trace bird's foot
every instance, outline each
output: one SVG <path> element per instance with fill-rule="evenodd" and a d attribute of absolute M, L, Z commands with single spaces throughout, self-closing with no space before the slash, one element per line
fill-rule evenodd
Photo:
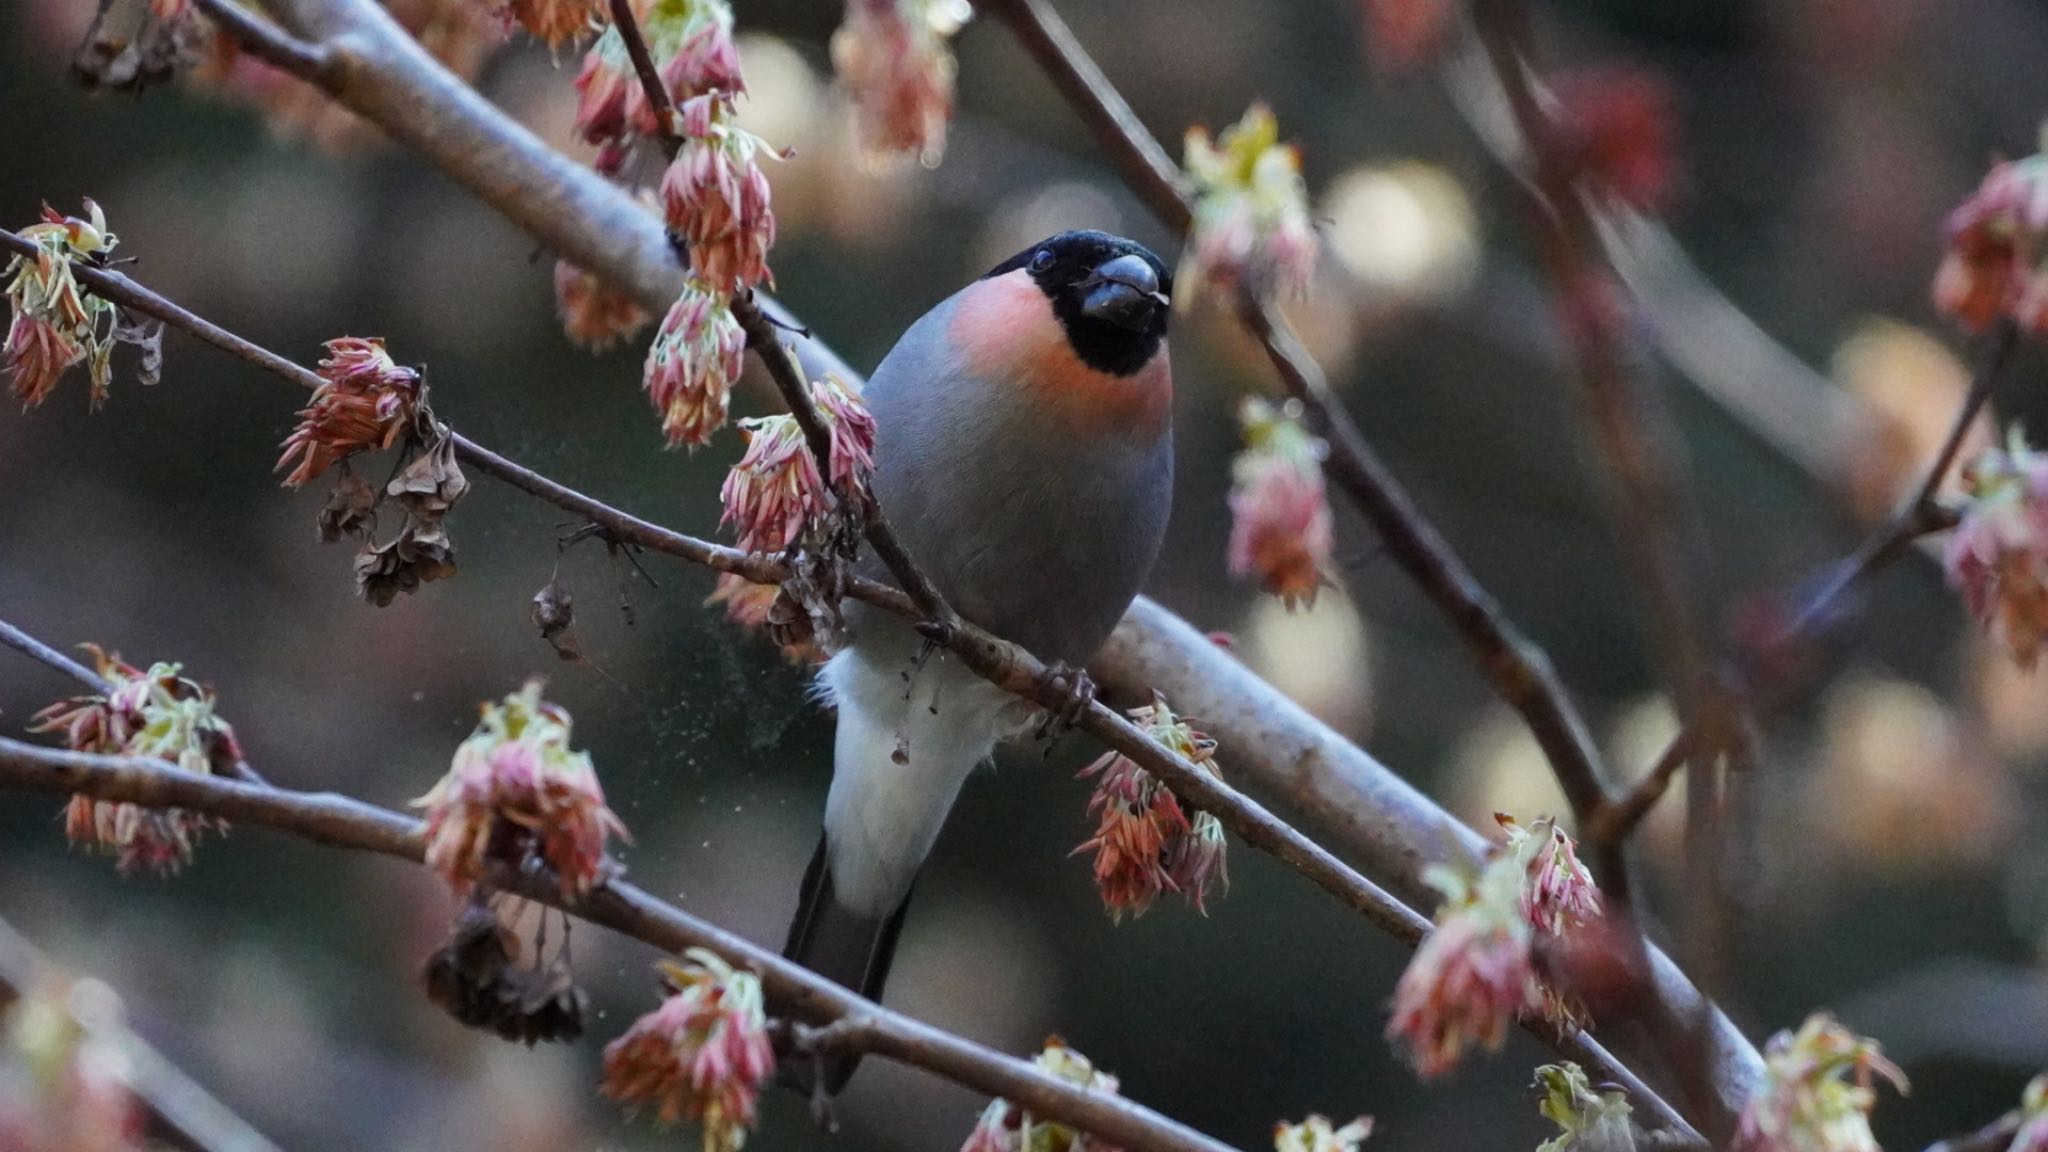
<path fill-rule="evenodd" d="M 1072 667 L 1062 661 L 1049 666 L 1041 675 L 1038 682 L 1041 693 L 1057 696 L 1057 702 L 1047 707 L 1037 731 L 1040 738 L 1055 738 L 1076 725 L 1096 699 L 1097 687 L 1085 670 Z"/>

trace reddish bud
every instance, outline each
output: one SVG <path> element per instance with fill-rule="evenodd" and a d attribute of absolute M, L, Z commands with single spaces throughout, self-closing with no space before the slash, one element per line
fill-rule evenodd
<path fill-rule="evenodd" d="M 310 405 L 299 413 L 300 421 L 284 442 L 276 470 L 292 467 L 284 486 L 296 487 L 319 475 L 335 463 L 360 451 L 389 448 L 411 429 L 424 388 L 418 371 L 394 363 L 380 338 L 343 337 L 326 342 L 329 356 L 318 364 L 323 383 L 314 391 Z"/>
<path fill-rule="evenodd" d="M 738 1152 L 755 1123 L 758 1095 L 775 1069 L 774 1051 L 767 1035 L 761 986 L 756 976 L 735 969 L 706 949 L 688 950 L 685 965 L 663 960 L 660 965 L 668 995 L 659 1007 L 639 1019 L 605 1049 L 602 1093 L 621 1104 L 655 1106 L 657 1120 L 666 1126 L 687 1119 L 702 1124 L 706 1152 Z"/>

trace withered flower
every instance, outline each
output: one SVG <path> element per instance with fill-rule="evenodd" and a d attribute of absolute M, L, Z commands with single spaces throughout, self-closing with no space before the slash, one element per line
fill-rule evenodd
<path fill-rule="evenodd" d="M 486 903 L 466 902 L 445 944 L 430 957 L 422 973 L 428 998 L 464 1025 L 493 1032 L 504 1039 L 527 1044 L 575 1040 L 583 1034 L 588 998 L 575 984 L 569 966 L 559 953 L 551 964 L 529 968 L 516 966 L 522 948 L 518 939 Z"/>
<path fill-rule="evenodd" d="M 355 558 L 355 573 L 359 596 L 378 607 L 388 607 L 400 593 L 411 594 L 423 584 L 453 576 L 456 571 L 453 548 L 441 524 L 424 525 L 410 520 L 398 534 L 382 545 L 368 540 Z"/>

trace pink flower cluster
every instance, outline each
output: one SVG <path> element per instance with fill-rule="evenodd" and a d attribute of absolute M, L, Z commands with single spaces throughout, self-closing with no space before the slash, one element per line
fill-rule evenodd
<path fill-rule="evenodd" d="M 449 771 L 428 794 L 412 803 L 426 811 L 427 862 L 461 895 L 485 877 L 493 859 L 518 869 L 536 860 L 552 870 L 565 897 L 582 896 L 603 878 L 607 838 L 628 836 L 624 825 L 608 807 L 588 754 L 568 748 L 572 721 L 566 710 L 541 698 L 541 682 L 535 678 L 500 703 L 484 703 L 478 728 L 457 749 Z"/>
<path fill-rule="evenodd" d="M 1444 868 L 1433 869 L 1429 879 L 1445 896 L 1433 931 L 1421 944 L 1398 983 L 1388 1036 L 1406 1045 L 1422 1076 L 1436 1076 L 1453 1068 L 1471 1046 L 1497 1051 L 1513 1021 L 1525 1014 L 1542 1014 L 1564 1027 L 1575 1023 L 1568 1000 L 1542 984 L 1535 964 L 1538 943 L 1587 929 L 1600 915 L 1599 895 L 1570 842 L 1551 819 L 1526 829 L 1500 815 L 1507 839 L 1476 877 Z"/>
<path fill-rule="evenodd" d="M 929 167 L 940 163 L 953 110 L 956 63 L 948 41 L 973 13 L 964 0 L 848 0 L 844 21 L 831 40 L 831 52 L 837 76 L 856 107 L 860 140 L 872 154 L 910 154 Z"/>
<path fill-rule="evenodd" d="M 620 341 L 632 338 L 648 322 L 649 316 L 630 295 L 566 260 L 558 260 L 555 267 L 554 284 L 558 314 L 570 340 L 594 352 L 604 351 Z"/>
<path fill-rule="evenodd" d="M 389 448 L 410 430 L 425 389 L 418 371 L 393 362 L 380 338 L 343 337 L 325 342 L 328 356 L 318 364 L 323 383 L 314 391 L 310 404 L 299 413 L 300 421 L 283 443 L 277 470 L 292 466 L 284 486 L 297 487 L 314 478 L 334 464 L 361 451 Z"/>
<path fill-rule="evenodd" d="M 729 473 L 720 493 L 724 507 L 721 524 L 734 524 L 740 548 L 758 552 L 780 552 L 796 545 L 824 514 L 838 506 L 839 499 L 858 500 L 865 491 L 873 466 L 875 424 L 859 395 L 834 374 L 812 384 L 812 399 L 831 439 L 827 472 L 821 473 L 795 416 L 787 414 L 741 421 L 747 452 Z"/>
<path fill-rule="evenodd" d="M 41 222 L 22 229 L 21 234 L 38 246 L 35 256 L 14 255 L 4 272 L 11 319 L 0 351 L 16 397 L 29 409 L 41 404 L 68 368 L 87 361 L 92 382 L 91 401 L 96 408 L 107 393 L 118 312 L 113 304 L 82 292 L 71 270 L 76 259 L 104 257 L 118 243 L 98 205 L 89 199 L 84 202 L 88 218 L 66 217 L 44 204 Z"/>
<path fill-rule="evenodd" d="M 2048 636 L 2048 458 L 2032 450 L 2015 427 L 2003 449 L 1989 449 L 1965 467 L 1962 474 L 1967 500 L 1943 554 L 1948 579 L 1961 593 L 1972 615 L 2008 648 L 2021 667 L 2032 668 L 2040 655 L 2044 636 Z"/>
<path fill-rule="evenodd" d="M 144 671 L 89 643 L 98 673 L 110 686 L 105 695 L 78 696 L 49 706 L 34 716 L 31 731 L 60 733 L 67 746 L 76 751 L 159 760 L 194 775 L 229 773 L 243 757 L 231 725 L 215 714 L 215 697 L 199 684 L 182 676 L 180 664 L 159 662 Z M 123 874 L 144 867 L 167 874 L 190 862 L 198 836 L 208 829 L 225 830 L 225 823 L 180 809 L 153 809 L 126 802 L 103 801 L 81 794 L 73 797 L 66 811 L 66 832 L 71 841 L 113 852 Z"/>
<path fill-rule="evenodd" d="M 1300 600 L 1312 606 L 1319 589 L 1327 584 L 1335 532 L 1321 465 L 1324 446 L 1301 426 L 1297 402 L 1278 408 L 1258 398 L 1246 399 L 1239 413 L 1247 444 L 1232 464 L 1233 485 L 1228 500 L 1233 519 L 1228 548 L 1228 567 L 1233 576 L 1256 578 L 1267 593 L 1279 596 L 1290 609 Z"/>
<path fill-rule="evenodd" d="M 1119 1152 L 1118 1148 L 1094 1136 L 1052 1121 L 1042 1120 L 1009 1101 L 997 1098 L 986 1107 L 960 1152 Z M 1092 1091 L 1114 1096 L 1118 1090 L 1118 1078 L 1095 1068 L 1091 1061 L 1057 1037 L 1051 1037 L 1033 1062 L 1042 1070 L 1068 1083 Z"/>
<path fill-rule="evenodd" d="M 1150 773 L 1121 754 L 1112 751 L 1083 769 L 1079 776 L 1098 780 L 1086 810 L 1098 819 L 1095 834 L 1073 853 L 1094 852 L 1093 873 L 1102 902 L 1116 921 L 1126 912 L 1141 916 L 1163 892 L 1181 893 L 1196 910 L 1206 913 L 1206 894 L 1213 884 L 1227 885 L 1227 844 L 1222 827 L 1212 814 L 1199 811 L 1191 820 L 1173 793 Z M 1163 697 L 1155 696 L 1154 704 L 1131 710 L 1130 716 L 1156 740 L 1215 775 L 1214 742 L 1172 712 Z"/>
<path fill-rule="evenodd" d="M 732 38 L 733 18 L 727 0 L 653 0 L 642 14 L 639 27 L 673 106 L 715 91 L 729 98 L 745 91 L 738 54 Z M 664 130 L 632 64 L 623 39 L 616 28 L 607 28 L 587 52 L 575 85 L 580 95 L 575 124 L 580 135 L 591 144 L 623 150 L 635 137 L 653 138 Z"/>
<path fill-rule="evenodd" d="M 2032 1079 L 2024 1090 L 2021 1109 L 2022 1122 L 2006 1152 L 2048 1152 L 2048 1072 Z"/>
<path fill-rule="evenodd" d="M 1883 1057 L 1876 1043 L 1848 1031 L 1825 1012 L 1809 1016 L 1797 1033 L 1782 1030 L 1766 1044 L 1763 1084 L 1743 1110 L 1732 1152 L 1881 1152 L 1867 1119 L 1876 1102 L 1874 1079 L 1882 1077 L 1903 1093 L 1908 1086 L 1903 1071 Z"/>
<path fill-rule="evenodd" d="M 662 422 L 663 431 L 671 447 L 680 444 L 693 448 L 706 444 L 727 419 L 730 391 L 743 370 L 746 336 L 730 309 L 728 297 L 695 280 L 688 282 L 662 321 L 645 360 L 642 384 Z"/>
<path fill-rule="evenodd" d="M 1178 285 L 1182 298 L 1191 300 L 1204 282 L 1227 292 L 1246 291 L 1257 297 L 1304 295 L 1317 263 L 1318 243 L 1310 215 L 1297 149 L 1279 141 L 1277 120 L 1265 105 L 1257 104 L 1213 143 L 1205 128 L 1190 128 L 1184 142 L 1184 165 L 1196 192 L 1192 224 Z"/>
<path fill-rule="evenodd" d="M 1981 330 L 2001 317 L 2009 317 L 2030 332 L 2048 331 L 2048 278 L 2043 266 L 2048 254 L 2048 156 L 2038 155 L 1995 165 L 1972 196 L 1953 211 L 1948 220 L 1948 247 L 1933 284 L 1934 305 L 1969 329 Z"/>
<path fill-rule="evenodd" d="M 694 277 L 718 292 L 742 292 L 764 282 L 773 284 L 766 257 L 777 236 L 769 184 L 757 161 L 762 152 L 775 155 L 759 138 L 736 125 L 734 108 L 725 93 L 714 93 L 691 98 L 681 105 L 676 116 L 681 145 L 661 182 L 660 197 L 670 234 L 687 241 Z"/>
<path fill-rule="evenodd" d="M 604 1050 L 602 1092 L 619 1103 L 655 1105 L 658 1122 L 666 1125 L 688 1119 L 702 1124 L 705 1152 L 738 1152 L 755 1122 L 759 1092 L 774 1072 L 775 1058 L 766 1028 L 761 986 L 756 975 L 736 970 L 711 951 L 691 948 L 683 965 L 663 960 L 660 965 L 669 994 L 659 1007 L 643 1016 Z"/>

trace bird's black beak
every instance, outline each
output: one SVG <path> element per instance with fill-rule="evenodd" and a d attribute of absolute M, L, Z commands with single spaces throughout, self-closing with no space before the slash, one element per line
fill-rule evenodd
<path fill-rule="evenodd" d="M 1081 310 L 1083 314 L 1135 331 L 1143 332 L 1149 329 L 1157 311 L 1168 306 L 1169 300 L 1159 289 L 1158 277 L 1148 261 L 1136 254 L 1125 254 L 1099 265 L 1088 278 L 1076 285 L 1082 293 Z"/>

